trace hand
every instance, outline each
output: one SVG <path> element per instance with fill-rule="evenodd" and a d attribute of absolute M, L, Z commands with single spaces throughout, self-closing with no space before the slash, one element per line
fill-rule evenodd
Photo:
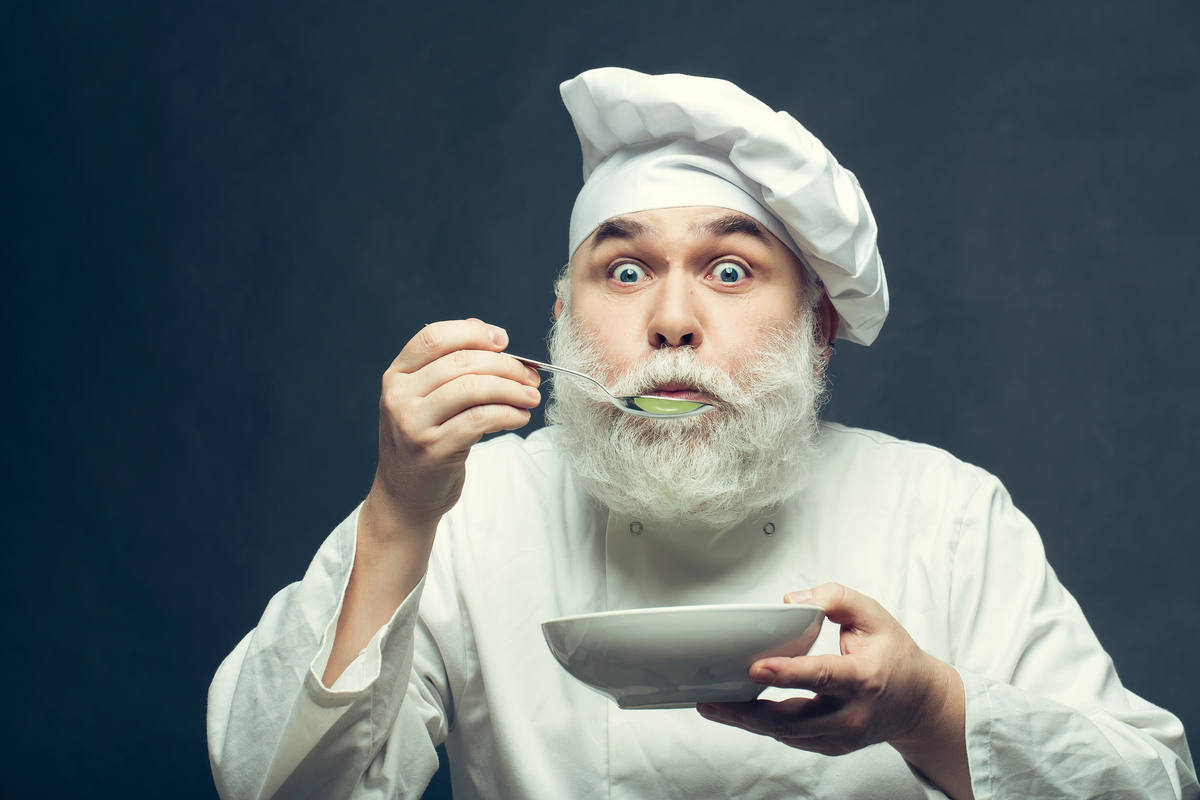
<path fill-rule="evenodd" d="M 322 680 L 330 687 L 420 581 L 427 568 L 438 520 L 456 503 L 465 480 L 465 462 L 471 446 L 486 433 L 521 427 L 529 421 L 529 409 L 540 402 L 538 373 L 500 352 L 509 342 L 503 329 L 471 319 L 430 324 L 410 340 L 384 375 L 380 404 L 379 461 L 373 486 L 359 514 L 355 555 L 331 652 Z"/>
<path fill-rule="evenodd" d="M 887 742 L 953 798 L 972 797 L 966 757 L 963 710 L 965 703 L 961 679 L 953 668 L 920 649 L 905 630 L 877 601 L 839 584 L 826 583 L 810 591 L 789 593 L 785 602 L 810 603 L 825 608 L 828 619 L 841 625 L 840 654 L 764 659 L 752 664 L 748 673 L 751 680 L 768 685 L 813 691 L 816 697 L 742 703 L 703 704 L 697 709 L 707 718 L 773 738 L 792 747 L 828 755 L 842 755 L 876 743 Z"/>
<path fill-rule="evenodd" d="M 380 516 L 391 516 L 401 529 L 431 534 L 439 519 L 456 503 L 465 480 L 465 462 L 471 447 L 486 433 L 520 428 L 530 420 L 529 409 L 540 402 L 538 373 L 501 352 L 509 343 L 506 331 L 476 319 L 431 323 L 410 340 L 384 375 L 380 404 L 379 461 L 376 476 L 367 504 L 371 519 L 378 524 Z"/>

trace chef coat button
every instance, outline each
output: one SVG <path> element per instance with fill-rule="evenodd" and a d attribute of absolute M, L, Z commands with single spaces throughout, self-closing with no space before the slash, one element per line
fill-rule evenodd
<path fill-rule="evenodd" d="M 774 524 L 771 522 L 767 522 L 763 527 L 763 531 L 768 537 L 774 534 L 776 529 Z"/>
<path fill-rule="evenodd" d="M 633 521 L 629 526 L 630 533 L 635 536 L 637 536 L 641 534 L 643 530 L 643 524 L 637 521 Z"/>

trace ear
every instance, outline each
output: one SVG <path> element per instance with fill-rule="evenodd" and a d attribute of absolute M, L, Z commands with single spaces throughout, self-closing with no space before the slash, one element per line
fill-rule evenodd
<path fill-rule="evenodd" d="M 820 325 L 820 332 L 821 340 L 819 344 L 824 347 L 836 340 L 840 325 L 840 316 L 834 307 L 827 293 L 823 291 L 817 309 Z"/>
<path fill-rule="evenodd" d="M 561 299 L 556 299 L 553 310 L 553 314 L 556 321 L 559 319 L 562 313 L 563 307 L 563 303 Z"/>

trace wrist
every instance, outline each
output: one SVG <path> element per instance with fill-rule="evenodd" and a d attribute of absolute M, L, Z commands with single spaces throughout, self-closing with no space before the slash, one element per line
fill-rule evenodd
<path fill-rule="evenodd" d="M 965 722 L 965 692 L 960 676 L 952 666 L 932 656 L 928 656 L 932 666 L 929 686 L 918 711 L 914 716 L 914 724 L 901 735 L 888 742 L 912 762 L 908 754 L 917 754 L 937 751 L 953 741 L 963 738 Z"/>
<path fill-rule="evenodd" d="M 373 619 L 373 628 L 386 619 L 419 582 L 428 565 L 438 520 L 411 521 L 393 506 L 386 495 L 373 489 L 360 508 L 356 534 L 356 551 L 347 596 L 355 598 L 356 604 L 368 608 L 379 606 L 387 611 L 377 620 Z"/>
<path fill-rule="evenodd" d="M 360 511 L 358 529 L 360 544 L 364 539 L 371 545 L 381 547 L 418 542 L 432 542 L 440 517 L 413 513 L 404 503 L 392 495 L 377 477 Z"/>
<path fill-rule="evenodd" d="M 905 759 L 954 800 L 973 800 L 973 792 L 966 748 L 965 727 L 965 687 L 958 672 L 951 665 L 929 656 L 934 669 L 929 691 L 917 716 L 917 722 L 907 733 L 889 742 Z"/>

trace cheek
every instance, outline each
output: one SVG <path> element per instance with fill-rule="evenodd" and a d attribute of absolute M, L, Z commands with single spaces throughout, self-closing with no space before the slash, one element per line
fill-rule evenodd
<path fill-rule="evenodd" d="M 592 304 L 584 303 L 572 306 L 572 315 L 581 332 L 595 345 L 608 372 L 605 377 L 610 378 L 624 371 L 645 356 L 648 349 L 645 341 L 644 326 L 639 327 L 636 320 L 630 318 L 620 309 L 609 308 L 606 303 Z"/>
<path fill-rule="evenodd" d="M 764 320 L 779 321 L 795 320 L 800 313 L 803 302 L 803 285 L 797 281 L 781 284 L 776 291 L 757 298 L 757 310 L 759 317 Z"/>
<path fill-rule="evenodd" d="M 625 371 L 646 356 L 646 349 L 639 336 L 631 335 L 632 326 L 611 323 L 589 328 L 590 332 L 609 373 L 606 377 L 611 378 Z"/>

